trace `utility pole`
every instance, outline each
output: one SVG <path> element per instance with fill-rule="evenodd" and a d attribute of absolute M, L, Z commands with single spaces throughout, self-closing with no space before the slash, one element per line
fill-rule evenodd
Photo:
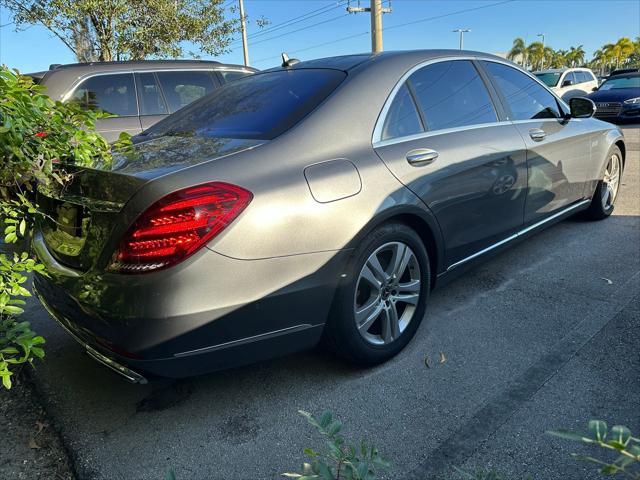
<path fill-rule="evenodd" d="M 459 49 L 463 51 L 464 45 L 464 33 L 471 32 L 471 30 L 469 29 L 461 29 L 459 28 L 452 31 L 455 33 L 459 33 Z"/>
<path fill-rule="evenodd" d="M 541 65 L 541 69 L 544 68 L 544 59 L 545 41 L 545 35 L 544 33 L 541 33 L 537 34 L 537 36 L 542 38 L 542 45 L 543 49 L 542 52 Z"/>
<path fill-rule="evenodd" d="M 242 39 L 243 45 L 244 65 L 249 66 L 248 44 L 247 40 L 246 25 L 246 20 L 244 10 L 243 0 L 238 0 L 239 4 L 240 17 L 241 23 Z"/>
<path fill-rule="evenodd" d="M 383 51 L 383 45 L 382 34 L 383 30 L 382 23 L 382 14 L 387 13 L 391 13 L 392 11 L 391 7 L 383 8 L 382 5 L 382 0 L 370 0 L 370 7 L 360 7 L 360 0 L 358 0 L 358 7 L 352 7 L 350 0 L 346 11 L 350 13 L 370 12 L 371 16 L 371 31 L 372 53 L 378 53 Z"/>

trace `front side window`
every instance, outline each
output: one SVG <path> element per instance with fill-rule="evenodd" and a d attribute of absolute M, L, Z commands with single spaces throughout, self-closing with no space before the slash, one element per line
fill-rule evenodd
<path fill-rule="evenodd" d="M 92 110 L 101 110 L 117 116 L 134 116 L 138 115 L 138 111 L 133 74 L 109 74 L 107 75 L 98 75 L 90 78 L 81 83 L 74 91 L 69 101 L 78 104 L 84 108 Z"/>
<path fill-rule="evenodd" d="M 214 89 L 214 84 L 211 75 L 206 71 L 167 71 L 163 72 L 156 72 L 171 113 L 175 112 L 210 92 Z"/>
<path fill-rule="evenodd" d="M 567 73 L 563 80 L 563 86 L 564 84 L 571 85 L 575 85 L 580 82 L 579 81 L 576 77 L 576 75 L 572 72 L 568 72 L 570 73 Z"/>
<path fill-rule="evenodd" d="M 447 61 L 435 63 L 424 67 L 413 74 L 408 80 L 415 93 L 416 100 L 426 123 L 425 127 L 429 131 L 496 122 L 497 116 L 491 99 L 482 79 L 471 62 L 466 61 Z"/>
<path fill-rule="evenodd" d="M 510 120 L 523 120 L 553 118 L 560 118 L 560 112 L 558 104 L 554 96 L 537 82 L 524 73 L 512 67 L 494 62 L 482 61 L 484 65 L 492 77 L 503 96 L 507 106 L 511 112 Z"/>
<path fill-rule="evenodd" d="M 161 121 L 146 131 L 148 136 L 157 136 L 170 135 L 188 137 L 211 137 L 270 140 L 289 129 L 315 108 L 334 91 L 347 75 L 342 71 L 326 69 L 283 70 L 250 75 L 224 85 L 205 97 Z"/>
<path fill-rule="evenodd" d="M 390 107 L 385 120 L 381 137 L 382 140 L 407 136 L 423 132 L 424 131 L 422 123 L 414 101 L 406 85 L 403 85 L 398 91 Z"/>

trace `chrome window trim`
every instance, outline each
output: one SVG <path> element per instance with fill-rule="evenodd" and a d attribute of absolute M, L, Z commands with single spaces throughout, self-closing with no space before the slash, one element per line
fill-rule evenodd
<path fill-rule="evenodd" d="M 506 238 L 469 256 L 461 260 L 450 265 L 446 270 L 447 272 L 461 265 L 495 249 L 532 231 L 553 220 L 578 208 L 590 203 L 592 199 L 584 199 L 557 212 L 529 226 Z"/>
<path fill-rule="evenodd" d="M 499 122 L 494 122 L 456 127 L 427 131 L 421 133 L 387 139 L 388 140 L 382 140 L 373 144 L 373 148 L 379 148 L 400 143 L 408 142 L 439 135 L 463 131 L 506 125 L 510 125 L 513 123 L 509 121 L 497 121 Z"/>
<path fill-rule="evenodd" d="M 490 57 L 480 55 L 478 56 L 450 56 L 431 59 L 422 62 L 415 65 L 402 75 L 388 96 L 376 121 L 372 136 L 372 146 L 375 148 L 383 146 L 417 139 L 437 134 L 477 128 L 481 128 L 509 123 L 552 120 L 557 121 L 562 119 L 519 120 L 517 121 L 511 120 L 501 121 L 490 123 L 456 127 L 449 129 L 444 129 L 428 131 L 412 135 L 382 140 L 382 132 L 387 115 L 394 100 L 398 92 L 410 76 L 418 70 L 429 65 L 442 62 L 459 60 L 462 61 L 483 61 L 492 62 L 504 65 L 524 73 L 550 93 L 559 103 L 561 108 L 566 112 L 570 111 L 568 105 L 548 87 L 532 73 L 520 68 L 511 62 Z"/>

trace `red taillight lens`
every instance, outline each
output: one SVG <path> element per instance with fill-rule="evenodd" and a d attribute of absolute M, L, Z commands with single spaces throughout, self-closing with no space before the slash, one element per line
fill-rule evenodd
<path fill-rule="evenodd" d="M 170 194 L 149 207 L 136 221 L 125 235 L 113 257 L 109 270 L 122 273 L 143 273 L 174 265 L 182 261 L 199 249 L 223 230 L 235 219 L 250 202 L 252 198 L 252 193 L 238 186 L 217 182 L 187 188 Z"/>

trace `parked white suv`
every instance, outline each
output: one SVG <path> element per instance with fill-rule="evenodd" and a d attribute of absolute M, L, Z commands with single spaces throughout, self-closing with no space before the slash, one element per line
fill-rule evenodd
<path fill-rule="evenodd" d="M 593 92 L 598 86 L 598 82 L 594 74 L 590 69 L 582 68 L 565 68 L 563 69 L 551 69 L 534 72 L 534 75 L 549 87 L 553 91 L 564 100 L 567 101 L 571 98 L 581 96 L 585 96 Z"/>

